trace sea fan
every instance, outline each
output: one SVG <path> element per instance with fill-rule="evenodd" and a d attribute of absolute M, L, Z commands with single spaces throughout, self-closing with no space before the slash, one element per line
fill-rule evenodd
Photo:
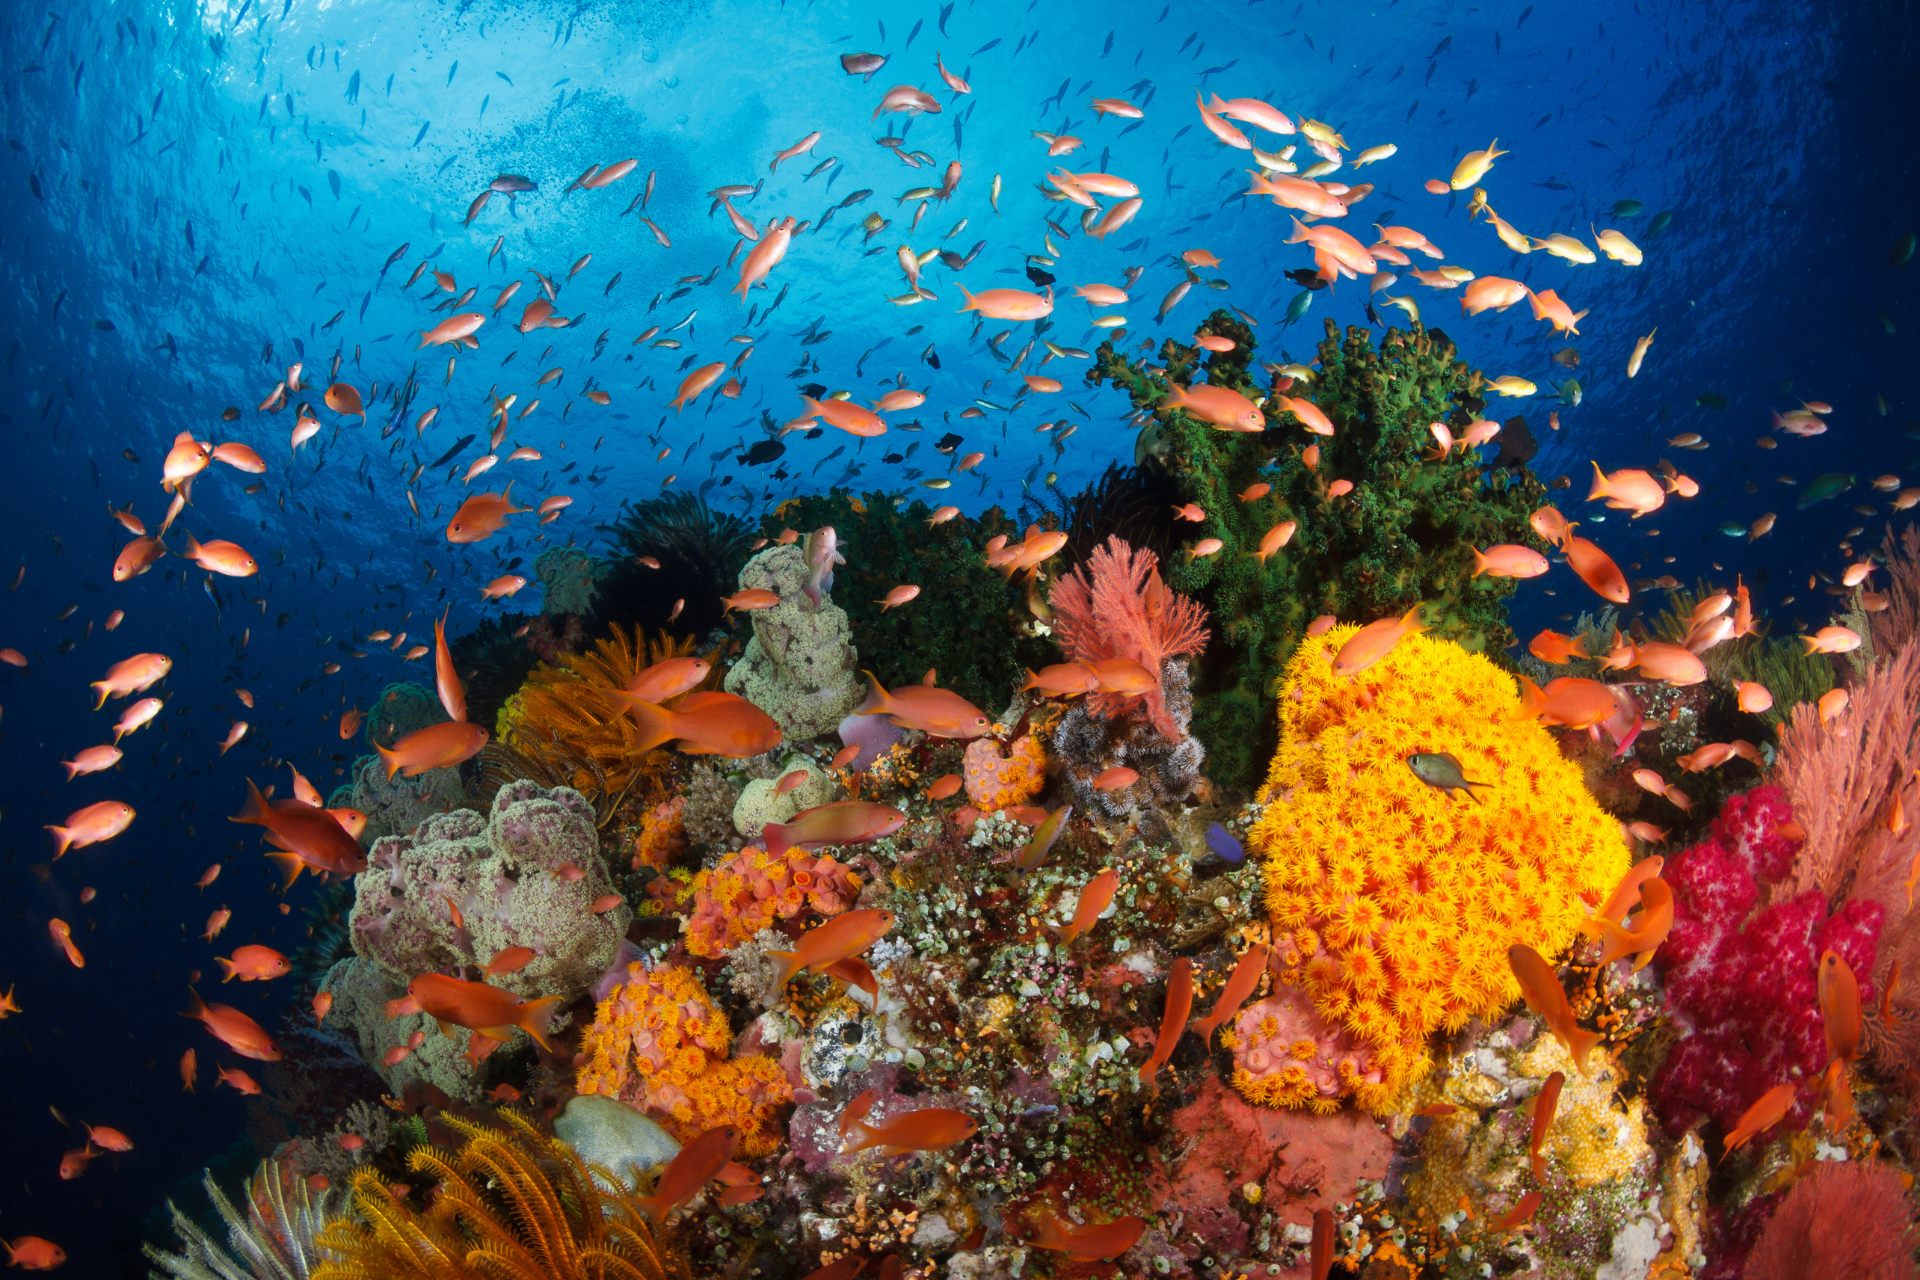
<path fill-rule="evenodd" d="M 736 576 L 751 551 L 756 530 L 740 518 L 714 511 L 692 493 L 681 492 L 623 505 L 615 524 L 599 527 L 614 540 L 617 550 L 599 583 L 596 614 L 603 621 L 622 621 L 646 629 L 673 627 L 677 635 L 703 636 L 723 622 L 720 599 L 736 590 Z M 686 602 L 678 619 L 671 617 L 677 599 Z M 642 556 L 658 562 L 657 570 L 641 563 Z"/>
<path fill-rule="evenodd" d="M 322 1260 L 314 1240 L 337 1207 L 333 1190 L 314 1191 L 305 1180 L 295 1178 L 275 1161 L 263 1162 L 246 1186 L 247 1210 L 243 1215 L 216 1183 L 210 1172 L 202 1174 L 205 1191 L 228 1231 L 225 1248 L 214 1240 L 202 1227 L 169 1202 L 173 1226 L 183 1245 L 181 1252 L 163 1252 L 151 1244 L 142 1245 L 146 1257 L 162 1270 L 149 1274 L 185 1280 L 309 1280 Z"/>
<path fill-rule="evenodd" d="M 376 1171 L 363 1168 L 351 1181 L 351 1203 L 358 1217 L 335 1218 L 320 1235 L 319 1244 L 333 1255 L 313 1272 L 313 1280 L 388 1280 L 403 1276 L 435 1280 L 494 1280 L 501 1276 L 590 1280 L 659 1280 L 690 1275 L 686 1261 L 656 1238 L 639 1200 L 603 1169 L 597 1172 L 566 1144 L 545 1136 L 518 1112 L 502 1111 L 499 1128 L 444 1114 L 440 1120 L 463 1140 L 456 1151 L 418 1146 L 407 1157 L 408 1169 L 438 1181 L 432 1207 L 418 1212 Z"/>
<path fill-rule="evenodd" d="M 1158 557 L 1148 550 L 1136 551 L 1117 536 L 1093 551 L 1085 567 L 1078 567 L 1055 583 L 1048 599 L 1056 615 L 1056 633 L 1069 658 L 1090 663 L 1117 657 L 1132 658 L 1158 677 L 1167 658 L 1203 652 L 1207 642 L 1206 610 L 1193 600 L 1167 591 L 1157 576 Z M 1186 728 L 1169 715 L 1159 685 L 1143 696 L 1147 712 L 1158 731 L 1169 740 L 1183 738 Z M 1088 697 L 1089 711 L 1107 718 L 1126 708 L 1128 702 L 1119 695 L 1100 693 Z M 1155 589 L 1159 599 L 1148 599 Z"/>
<path fill-rule="evenodd" d="M 1816 1280 L 1823 1277 L 1847 1277 L 1851 1280 L 1907 1280 L 1914 1275 L 1913 1254 L 1917 1242 L 1912 1210 L 1903 1191 L 1899 1173 L 1891 1166 L 1852 1162 L 1819 1164 L 1813 1173 L 1798 1183 L 1779 1205 L 1746 1259 L 1744 1275 L 1749 1280 Z"/>

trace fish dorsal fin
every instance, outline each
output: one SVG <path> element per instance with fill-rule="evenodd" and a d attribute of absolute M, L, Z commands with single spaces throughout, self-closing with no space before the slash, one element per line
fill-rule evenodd
<path fill-rule="evenodd" d="M 936 683 L 936 668 L 930 667 L 923 676 L 921 683 L 924 687 L 935 687 Z"/>

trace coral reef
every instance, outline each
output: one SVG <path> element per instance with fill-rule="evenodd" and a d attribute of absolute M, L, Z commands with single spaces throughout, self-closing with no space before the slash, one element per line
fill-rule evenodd
<path fill-rule="evenodd" d="M 578 793 L 522 781 L 500 788 L 487 818 L 467 809 L 429 819 L 411 836 L 390 836 L 373 845 L 366 872 L 359 877 L 351 926 L 355 950 L 403 985 L 421 973 L 485 964 L 508 947 L 529 946 L 535 957 L 518 972 L 497 977 L 494 983 L 525 997 L 580 994 L 612 963 L 631 916 L 625 904 L 595 915 L 592 904 L 613 891 L 605 861 L 600 857 L 592 809 Z"/>
<path fill-rule="evenodd" d="M 781 761 L 775 777 L 751 779 L 745 783 L 733 808 L 731 820 L 736 832 L 750 840 L 759 840 L 763 828 L 770 823 L 785 823 L 799 811 L 829 802 L 836 794 L 835 784 L 821 767 L 808 758 L 797 754 L 787 756 Z M 805 779 L 784 794 L 776 790 L 779 779 L 794 771 L 805 773 Z"/>
<path fill-rule="evenodd" d="M 1330 1105 L 1348 1094 L 1379 1110 L 1429 1066 L 1421 1043 L 1429 1032 L 1493 1013 L 1518 997 L 1505 952 L 1519 942 L 1552 956 L 1573 940 L 1585 904 L 1598 905 L 1628 869 L 1627 849 L 1616 824 L 1594 802 L 1544 729 L 1515 717 L 1517 698 L 1510 678 L 1484 658 L 1446 640 L 1411 635 L 1356 678 L 1334 678 L 1330 658 L 1358 629 L 1343 625 L 1297 648 L 1280 698 L 1281 743 L 1261 795 L 1266 807 L 1249 840 L 1266 860 L 1267 903 L 1273 919 L 1280 984 L 1301 989 L 1325 1027 L 1298 1030 L 1303 1041 L 1334 1043 L 1341 1028 L 1369 1052 L 1364 1073 L 1357 1057 L 1332 1092 L 1317 1086 L 1304 1064 L 1271 1077 L 1254 1099 L 1266 1105 Z M 1487 783 L 1470 801 L 1427 785 L 1406 764 L 1409 754 L 1452 753 L 1468 778 Z"/>
<path fill-rule="evenodd" d="M 361 757 L 353 763 L 352 783 L 336 789 L 327 800 L 329 807 L 348 807 L 365 814 L 367 821 L 358 838 L 365 848 L 384 836 L 409 834 L 430 816 L 448 812 L 465 802 L 465 790 L 457 768 L 432 769 L 410 778 L 398 773 L 391 775 L 378 755 Z"/>
<path fill-rule="evenodd" d="M 694 970 L 671 965 L 650 969 L 638 962 L 630 965 L 626 980 L 600 1005 L 582 1043 L 589 1060 L 577 1075 L 580 1093 L 611 1096 L 655 1117 L 683 1144 L 713 1126 L 736 1125 L 742 1130 L 737 1151 L 743 1158 L 767 1155 L 780 1144 L 779 1113 L 793 1093 L 779 1062 L 763 1055 L 730 1057 L 731 1034 L 725 1015 L 714 1005 Z"/>
<path fill-rule="evenodd" d="M 602 622 L 623 622 L 640 630 L 671 629 L 676 636 L 703 637 L 724 623 L 720 598 L 732 592 L 734 579 L 750 553 L 755 532 L 743 519 L 711 510 L 696 494 L 676 489 L 653 499 L 624 502 L 614 524 L 599 527 L 611 539 L 618 554 L 609 558 L 598 580 L 597 611 Z M 684 604 L 675 618 L 676 601 Z"/>
<path fill-rule="evenodd" d="M 1654 1077 L 1652 1091 L 1663 1125 L 1675 1135 L 1707 1116 L 1730 1132 L 1743 1112 L 1776 1084 L 1809 1085 L 1827 1064 L 1824 1025 L 1817 994 L 1818 958 L 1829 947 L 1842 955 L 1857 976 L 1864 1008 L 1873 1005 L 1874 958 L 1885 912 L 1877 902 L 1854 899 L 1829 915 L 1829 899 L 1816 888 L 1794 893 L 1792 877 L 1803 846 L 1794 833 L 1795 812 L 1781 789 L 1769 785 L 1730 799 L 1703 841 L 1671 857 L 1662 874 L 1673 888 L 1674 920 L 1668 940 L 1653 960 L 1666 978 L 1666 1010 L 1683 1033 Z M 1804 1124 L 1815 1103 L 1804 1091 L 1789 1114 L 1792 1125 Z"/>
<path fill-rule="evenodd" d="M 325 1184 L 316 1189 L 303 1179 L 292 1177 L 278 1161 L 262 1162 L 244 1188 L 245 1212 L 241 1212 L 206 1170 L 202 1174 L 203 1187 L 224 1229 L 224 1240 L 216 1241 L 206 1229 L 180 1211 L 170 1200 L 167 1207 L 182 1248 L 177 1252 L 162 1251 L 149 1243 L 142 1246 L 146 1259 L 174 1280 L 234 1280 L 248 1276 L 278 1280 L 307 1280 L 323 1258 L 315 1240 L 337 1208 L 337 1192 Z"/>
<path fill-rule="evenodd" d="M 643 813 L 632 843 L 631 866 L 634 871 L 646 866 L 663 871 L 685 851 L 686 833 L 682 816 L 686 803 L 685 796 L 678 796 L 650 808 Z"/>
<path fill-rule="evenodd" d="M 1774 1212 L 1746 1259 L 1746 1280 L 1819 1280 L 1824 1277 L 1848 1277 L 1852 1280 L 1909 1280 L 1914 1274 L 1914 1254 L 1920 1240 L 1902 1175 L 1885 1165 L 1824 1162 L 1794 1186 Z"/>
<path fill-rule="evenodd" d="M 1004 751 L 997 740 L 983 737 L 967 744 L 963 758 L 962 778 L 968 798 L 980 810 L 988 812 L 1025 804 L 1038 794 L 1045 782 L 1046 754 L 1042 741 L 1030 734 L 1023 734 L 1012 741 Z"/>
<path fill-rule="evenodd" d="M 1316 404 L 1334 425 L 1333 436 L 1302 439 L 1277 399 L 1266 400 L 1264 433 L 1221 432 L 1164 406 L 1170 384 L 1188 387 L 1204 373 L 1207 384 L 1261 396 L 1251 370 L 1258 341 L 1250 328 L 1224 308 L 1209 315 L 1203 328 L 1236 344 L 1229 352 L 1210 352 L 1167 339 L 1153 368 L 1104 342 L 1089 380 L 1121 386 L 1137 411 L 1161 415 L 1142 432 L 1141 465 L 1160 468 L 1178 484 L 1177 502 L 1195 502 L 1208 517 L 1185 532 L 1222 540 L 1218 553 L 1170 564 L 1167 584 L 1204 602 L 1216 636 L 1197 674 L 1196 733 L 1214 754 L 1214 779 L 1236 785 L 1252 785 L 1271 746 L 1273 685 L 1313 618 L 1324 613 L 1361 623 L 1400 614 L 1419 601 L 1436 635 L 1491 655 L 1514 643 L 1503 608 L 1514 582 L 1471 575 L 1473 548 L 1511 542 L 1546 549 L 1526 523 L 1547 493 L 1527 469 L 1489 466 L 1471 449 L 1433 460 L 1429 423 L 1444 422 L 1458 435 L 1486 408 L 1485 376 L 1468 368 L 1445 333 L 1414 323 L 1408 332 L 1390 327 L 1376 347 L 1370 331 L 1355 325 L 1342 334 L 1330 320 L 1310 385 L 1291 388 Z M 1251 555 L 1267 531 L 1286 519 L 1298 524 L 1288 547 L 1263 561 Z M 1236 496 L 1257 484 L 1271 484 L 1271 492 L 1245 503 Z M 1354 486 L 1346 496 L 1328 496 L 1335 478 Z M 1318 447 L 1315 465 L 1305 461 L 1303 442 Z"/>
<path fill-rule="evenodd" d="M 398 1096 L 414 1085 L 429 1085 L 450 1097 L 472 1102 L 479 1100 L 483 1069 L 469 1057 L 469 1038 L 463 1034 L 447 1037 L 424 1013 L 389 1015 L 389 1006 L 406 996 L 406 980 L 397 980 L 375 962 L 354 955 L 334 966 L 319 985 L 333 1000 L 326 1022 L 351 1036 L 362 1060 L 378 1074 L 390 1094 Z M 417 1047 L 410 1042 L 416 1033 L 423 1037 Z"/>
<path fill-rule="evenodd" d="M 592 614 L 598 589 L 597 578 L 602 570 L 601 561 L 574 547 L 555 547 L 541 553 L 534 561 L 534 575 L 542 585 L 541 605 L 544 616 Z"/>
<path fill-rule="evenodd" d="M 466 685 L 466 702 L 469 721 L 487 727 L 497 737 L 501 734 L 498 713 L 541 659 L 523 633 L 531 629 L 532 615 L 511 612 L 483 621 L 472 630 L 450 641 L 450 651 L 457 671 Z"/>
<path fill-rule="evenodd" d="M 743 696 L 774 719 L 788 740 L 805 740 L 831 731 L 865 695 L 846 615 L 823 589 L 816 605 L 802 591 L 811 576 L 804 555 L 798 546 L 773 546 L 756 554 L 738 574 L 740 590 L 770 590 L 781 598 L 773 607 L 749 612 L 753 635 L 725 678 L 725 690 Z"/>
<path fill-rule="evenodd" d="M 778 857 L 757 846 L 749 846 L 695 876 L 691 886 L 692 910 L 685 929 L 687 951 L 696 956 L 715 959 L 780 919 L 791 919 L 807 909 L 823 915 L 835 915 L 850 908 L 860 889 L 860 878 L 829 854 L 812 854 L 797 847 Z"/>
<path fill-rule="evenodd" d="M 375 1280 L 412 1274 L 458 1280 L 506 1275 L 566 1277 L 621 1276 L 647 1280 L 689 1275 L 684 1258 L 660 1241 L 635 1192 L 603 1182 L 566 1143 L 542 1135 L 530 1120 L 514 1111 L 500 1111 L 497 1124 L 479 1124 L 448 1114 L 441 1121 L 460 1141 L 454 1152 L 423 1145 L 407 1153 L 407 1169 L 436 1184 L 432 1205 L 423 1212 L 410 1204 L 411 1190 L 367 1168 L 354 1175 L 349 1192 L 355 1214 L 333 1219 L 317 1239 L 326 1256 L 312 1280 Z"/>
<path fill-rule="evenodd" d="M 762 524 L 770 540 L 788 527 L 804 532 L 826 525 L 835 528 L 847 564 L 836 572 L 837 601 L 847 615 L 853 643 L 862 661 L 889 688 L 918 683 L 929 668 L 937 670 L 940 684 L 981 707 L 1000 707 L 1021 679 L 1023 668 L 1049 662 L 1050 645 L 1034 635 L 1024 590 L 985 565 L 982 547 L 996 534 L 1018 541 L 1021 531 L 996 508 L 974 518 L 963 515 L 932 525 L 930 507 L 876 492 L 859 499 L 839 489 L 789 500 Z M 907 605 L 882 611 L 880 603 L 894 585 L 920 585 L 920 595 Z"/>
<path fill-rule="evenodd" d="M 1188 797 L 1198 782 L 1207 751 L 1198 737 L 1183 732 L 1172 739 L 1162 734 L 1148 718 L 1129 715 L 1105 720 L 1087 705 L 1075 705 L 1063 716 L 1052 737 L 1053 754 L 1062 762 L 1064 777 L 1082 811 L 1119 817 L 1137 806 L 1173 805 Z M 1191 722 L 1193 698 L 1187 663 L 1176 659 L 1163 666 L 1158 693 L 1165 713 L 1177 727 Z M 1126 787 L 1103 790 L 1093 786 L 1100 774 L 1116 765 L 1134 769 L 1140 777 Z"/>
<path fill-rule="evenodd" d="M 369 750 L 379 747 L 391 747 L 396 740 L 418 730 L 450 719 L 434 692 L 412 682 L 398 682 L 385 688 L 373 706 L 366 711 L 362 738 Z"/>
<path fill-rule="evenodd" d="M 635 1108 L 615 1098 L 597 1094 L 575 1094 L 554 1121 L 555 1136 L 573 1148 L 587 1163 L 609 1169 L 630 1189 L 638 1189 L 638 1179 L 674 1158 L 681 1148 L 671 1135 Z"/>
<path fill-rule="evenodd" d="M 680 815 L 682 833 L 692 852 L 703 855 L 716 851 L 738 850 L 742 843 L 733 825 L 733 814 L 742 792 L 718 766 L 709 761 L 698 761 L 691 768 Z"/>

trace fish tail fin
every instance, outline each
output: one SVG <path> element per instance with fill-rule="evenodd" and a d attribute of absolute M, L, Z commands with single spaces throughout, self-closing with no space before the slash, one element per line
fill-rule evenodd
<path fill-rule="evenodd" d="M 889 712 L 892 707 L 892 700 L 887 691 L 876 676 L 871 671 L 863 670 L 862 674 L 866 676 L 869 682 L 869 690 L 867 696 L 855 710 L 855 714 L 872 714 Z"/>
<path fill-rule="evenodd" d="M 238 969 L 232 961 L 224 957 L 215 957 L 216 964 L 220 966 L 223 972 L 222 982 L 231 981 Z"/>
<path fill-rule="evenodd" d="M 637 752 L 646 752 L 676 737 L 673 724 L 674 713 L 659 705 L 630 695 L 626 700 L 629 711 L 640 726 L 640 740 L 633 749 Z"/>
<path fill-rule="evenodd" d="M 282 893 L 291 888 L 305 868 L 305 864 L 298 855 L 290 851 L 273 851 L 266 854 L 268 858 L 278 864 L 285 877 L 282 887 Z"/>
<path fill-rule="evenodd" d="M 1473 547 L 1474 567 L 1471 577 L 1477 577 L 1488 571 L 1489 563 L 1488 557 L 1477 547 Z"/>
<path fill-rule="evenodd" d="M 58 847 L 54 856 L 55 860 L 64 855 L 72 845 L 73 835 L 69 828 L 53 825 L 49 825 L 44 828 L 53 832 L 58 843 Z"/>
<path fill-rule="evenodd" d="M 1611 490 L 1606 478 L 1599 468 L 1597 462 L 1589 460 L 1594 472 L 1594 478 L 1587 501 L 1592 501 L 1599 498 L 1611 496 Z"/>
<path fill-rule="evenodd" d="M 561 996 L 553 995 L 525 1003 L 518 1007 L 518 1025 L 532 1037 L 542 1050 L 551 1053 L 553 1048 L 547 1037 L 547 1027 L 554 1009 L 563 1001 Z"/>
<path fill-rule="evenodd" d="M 1604 1038 L 1600 1032 L 1587 1030 L 1576 1025 L 1570 1028 L 1568 1050 L 1583 1077 L 1591 1077 L 1586 1060 L 1593 1049 L 1601 1044 Z"/>
<path fill-rule="evenodd" d="M 90 687 L 98 693 L 99 699 L 94 709 L 96 711 L 100 710 L 104 705 L 108 697 L 108 689 L 105 681 L 91 683 Z"/>
<path fill-rule="evenodd" d="M 777 858 L 783 858 L 793 846 L 792 833 L 784 823 L 767 823 L 761 832 L 768 854 Z"/>
<path fill-rule="evenodd" d="M 421 340 L 416 350 L 424 349 L 430 343 L 430 336 L 428 331 L 421 331 Z"/>
<path fill-rule="evenodd" d="M 1420 619 L 1419 614 L 1424 602 L 1418 602 L 1410 608 L 1401 620 L 1401 627 L 1403 636 L 1421 633 L 1429 630 L 1429 625 Z"/>
<path fill-rule="evenodd" d="M 1604 942 L 1602 954 L 1597 963 L 1604 966 L 1632 952 L 1635 945 L 1632 935 L 1620 924 L 1608 918 L 1597 916 L 1580 922 L 1580 932 L 1588 938 Z"/>
<path fill-rule="evenodd" d="M 1527 677 L 1523 675 L 1519 677 L 1521 686 L 1520 695 L 1520 705 L 1513 718 L 1520 720 L 1528 720 L 1536 718 L 1546 709 L 1547 699 L 1542 689 Z"/>
<path fill-rule="evenodd" d="M 764 954 L 777 962 L 777 987 L 783 988 L 786 984 L 802 967 L 797 951 L 769 951 Z"/>
<path fill-rule="evenodd" d="M 1293 234 L 1283 243 L 1303 243 L 1309 239 L 1308 228 L 1295 216 L 1289 215 L 1293 228 Z"/>
<path fill-rule="evenodd" d="M 182 1012 L 178 1016 L 195 1019 L 205 1022 L 210 1012 L 204 1002 L 198 995 L 197 991 L 190 986 L 189 991 L 192 1004 L 189 1010 Z"/>
<path fill-rule="evenodd" d="M 387 769 L 387 777 L 390 781 L 396 773 L 402 768 L 404 763 L 399 757 L 397 752 L 390 748 L 375 744 L 375 750 Z"/>
<path fill-rule="evenodd" d="M 1025 682 L 1019 687 L 1018 691 L 1023 692 L 1027 690 L 1040 687 L 1040 680 L 1036 673 L 1030 668 L 1023 668 L 1026 678 Z"/>
<path fill-rule="evenodd" d="M 264 797 L 249 777 L 248 782 L 249 794 L 245 805 L 239 814 L 230 816 L 228 820 L 236 823 L 267 826 L 270 812 Z"/>
<path fill-rule="evenodd" d="M 1589 658 L 1593 656 L 1586 652 L 1584 642 L 1584 633 L 1573 637 L 1568 647 L 1568 651 L 1570 655 L 1582 658 Z"/>

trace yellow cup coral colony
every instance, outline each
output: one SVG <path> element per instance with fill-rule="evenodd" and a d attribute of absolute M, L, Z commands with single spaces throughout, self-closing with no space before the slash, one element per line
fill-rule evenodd
<path fill-rule="evenodd" d="M 1007 755 L 1002 755 L 999 743 L 989 738 L 978 738 L 967 746 L 963 762 L 963 780 L 969 800 L 984 813 L 1025 804 L 1039 794 L 1045 783 L 1046 753 L 1038 735 L 1027 734 L 1014 739 Z"/>
<path fill-rule="evenodd" d="M 1249 836 L 1264 858 L 1279 980 L 1274 995 L 1322 1021 L 1321 1030 L 1291 1033 L 1301 1052 L 1318 1042 L 1328 1062 L 1243 1062 L 1248 1046 L 1238 1045 L 1234 1084 L 1251 1101 L 1265 1106 L 1330 1108 L 1349 1095 L 1369 1110 L 1390 1110 L 1406 1085 L 1430 1069 L 1423 1040 L 1435 1030 L 1452 1031 L 1519 999 L 1505 951 L 1518 942 L 1551 956 L 1572 942 L 1588 904 L 1597 905 L 1627 871 L 1630 857 L 1618 824 L 1585 791 L 1581 773 L 1537 724 L 1520 718 L 1513 678 L 1455 643 L 1414 635 L 1354 679 L 1334 677 L 1330 659 L 1358 628 L 1342 625 L 1303 643 L 1289 665 L 1280 701 L 1281 743 L 1259 797 L 1268 806 Z M 1431 787 L 1412 772 L 1407 756 L 1449 752 L 1476 786 L 1472 798 Z M 1262 1037 L 1253 1038 L 1268 1060 L 1278 1057 Z"/>
<path fill-rule="evenodd" d="M 741 1127 L 738 1155 L 751 1158 L 773 1153 L 784 1138 L 778 1109 L 792 1100 L 792 1090 L 777 1060 L 761 1055 L 730 1059 L 731 1032 L 725 1015 L 715 1006 L 692 969 L 668 965 L 650 971 L 638 962 L 629 966 L 628 979 L 597 1007 L 595 1019 L 581 1042 L 590 1062 L 578 1071 L 578 1092 L 615 1097 L 653 1115 L 683 1144 L 712 1127 L 732 1124 Z"/>
<path fill-rule="evenodd" d="M 862 886 L 859 876 L 827 853 L 813 854 L 796 847 L 779 856 L 757 846 L 748 846 L 709 870 L 697 872 L 689 888 L 693 908 L 683 928 L 687 947 L 692 955 L 716 959 L 780 919 L 790 919 L 806 909 L 831 916 L 850 909 Z"/>

